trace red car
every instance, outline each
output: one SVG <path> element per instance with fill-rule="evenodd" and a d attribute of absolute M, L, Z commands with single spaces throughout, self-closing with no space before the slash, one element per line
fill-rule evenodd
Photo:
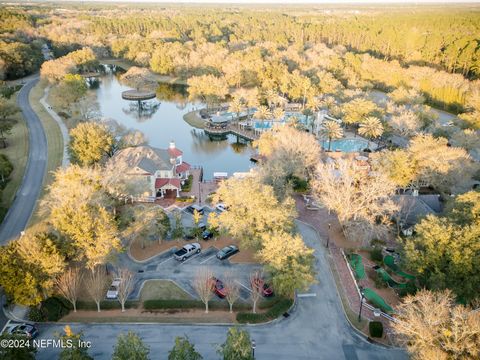
<path fill-rule="evenodd" d="M 251 283 L 252 288 L 261 289 L 262 296 L 267 297 L 273 296 L 273 290 L 269 285 L 264 282 L 264 280 L 259 277 L 257 277 L 253 279 Z"/>
<path fill-rule="evenodd" d="M 211 289 L 211 290 L 219 297 L 223 299 L 226 295 L 226 291 L 223 282 L 215 277 L 213 277 L 210 279 Z"/>

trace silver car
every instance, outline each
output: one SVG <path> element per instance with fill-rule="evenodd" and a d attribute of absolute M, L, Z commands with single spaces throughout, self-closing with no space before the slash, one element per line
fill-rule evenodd
<path fill-rule="evenodd" d="M 201 252 L 201 247 L 199 243 L 190 243 L 192 244 L 187 244 L 177 251 L 173 255 L 176 260 L 183 261 L 195 254 L 197 254 Z"/>

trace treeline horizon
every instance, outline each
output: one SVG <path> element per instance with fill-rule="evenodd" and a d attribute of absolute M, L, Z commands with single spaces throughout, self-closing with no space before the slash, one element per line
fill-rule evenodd
<path fill-rule="evenodd" d="M 326 77 L 339 79 L 344 86 L 364 88 L 370 86 L 387 91 L 403 86 L 412 87 L 423 92 L 430 104 L 458 113 L 471 110 L 468 98 L 470 93 L 478 88 L 477 78 L 480 74 L 480 7 L 471 5 L 445 6 L 395 6 L 391 7 L 371 5 L 338 6 L 308 5 L 279 7 L 275 6 L 252 7 L 232 5 L 206 6 L 202 4 L 123 4 L 114 7 L 107 3 L 57 3 L 60 7 L 49 4 L 5 7 L 0 13 L 1 36 L 0 51 L 3 61 L 3 79 L 18 78 L 36 70 L 39 66 L 40 42 L 48 42 L 57 57 L 86 46 L 92 48 L 99 57 L 114 57 L 130 61 L 136 65 L 149 67 L 156 72 L 186 78 L 203 75 L 228 76 L 225 64 L 232 63 L 243 68 L 238 85 L 244 87 L 265 87 L 261 78 L 269 73 L 273 79 L 269 83 L 279 90 L 281 81 L 277 73 L 298 71 L 315 85 Z"/>

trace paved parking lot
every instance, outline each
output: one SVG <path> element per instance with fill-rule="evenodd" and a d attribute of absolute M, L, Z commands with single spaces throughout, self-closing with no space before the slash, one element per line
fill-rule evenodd
<path fill-rule="evenodd" d="M 246 301 L 250 295 L 249 284 L 249 278 L 251 273 L 262 268 L 260 264 L 233 264 L 228 260 L 220 260 L 216 258 L 216 254 L 219 249 L 212 247 L 206 248 L 204 242 L 201 243 L 203 247 L 201 253 L 194 255 L 182 262 L 173 258 L 174 249 L 159 255 L 148 261 L 141 263 L 135 262 L 125 253 L 119 254 L 118 266 L 127 267 L 136 273 L 134 289 L 129 299 L 138 299 L 144 282 L 147 280 L 160 279 L 165 279 L 174 281 L 187 292 L 196 298 L 197 296 L 193 286 L 193 281 L 196 273 L 203 267 L 207 267 L 213 272 L 214 276 L 223 281 L 227 272 L 231 272 L 240 285 L 240 297 Z M 194 226 L 192 214 L 186 211 L 182 211 L 182 225 L 187 228 Z M 201 222 L 207 223 L 209 213 L 213 211 L 206 207 Z M 207 244 L 216 245 L 213 240 Z M 176 242 L 171 244 L 180 247 Z"/>

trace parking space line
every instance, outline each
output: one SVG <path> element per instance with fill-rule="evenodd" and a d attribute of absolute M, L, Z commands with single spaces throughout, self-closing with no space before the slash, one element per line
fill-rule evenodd
<path fill-rule="evenodd" d="M 7 322 L 1 331 L 0 334 L 3 334 L 5 330 L 6 330 L 9 325 L 11 321 L 12 320 L 8 320 Z"/>
<path fill-rule="evenodd" d="M 192 256 L 186 259 L 185 261 L 181 262 L 181 265 L 185 264 L 185 263 L 194 258 L 198 257 L 201 253 L 196 253 L 198 254 L 195 254 Z"/>
<path fill-rule="evenodd" d="M 157 268 L 160 264 L 161 265 L 168 261 L 173 259 L 173 255 L 172 257 L 170 257 L 167 259 L 157 264 Z"/>
<path fill-rule="evenodd" d="M 241 286 L 244 287 L 247 291 L 251 292 L 252 290 L 240 282 L 239 281 L 235 281 Z"/>
<path fill-rule="evenodd" d="M 216 256 L 216 254 L 215 254 L 211 256 L 201 262 L 200 264 L 203 264 Z"/>

